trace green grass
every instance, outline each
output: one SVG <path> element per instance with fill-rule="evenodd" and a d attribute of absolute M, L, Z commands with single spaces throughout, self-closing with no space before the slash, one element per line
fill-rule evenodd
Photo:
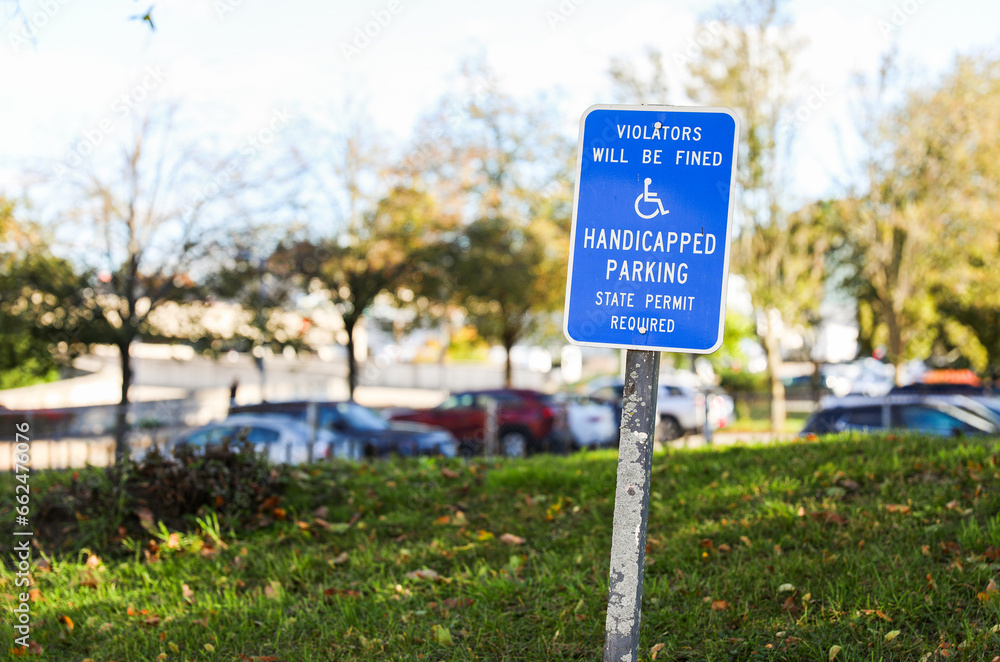
<path fill-rule="evenodd" d="M 254 532 L 222 532 L 226 548 L 206 554 L 206 531 L 156 539 L 102 552 L 100 565 L 85 552 L 51 560 L 51 571 L 37 571 L 32 636 L 44 649 L 40 659 L 67 661 L 224 660 L 602 660 L 616 457 L 610 451 L 521 461 L 397 461 L 356 466 L 328 465 L 292 472 L 293 487 L 281 505 L 286 518 Z M 735 446 L 657 453 L 654 466 L 639 659 L 674 660 L 829 660 L 832 647 L 840 647 L 835 660 L 990 660 L 1000 653 L 1000 593 L 990 581 L 1000 584 L 1000 439 L 940 439 L 892 437 L 847 437 L 762 446 Z M 7 569 L 0 576 L 0 598 L 12 604 L 14 575 Z M 3 557 L 10 564 L 10 536 L 3 536 Z M 10 477 L 3 477 L 4 494 L 12 494 Z M 313 513 L 325 505 L 325 526 Z M 51 477 L 36 476 L 39 492 Z M 0 517 L 9 532 L 10 512 Z"/>

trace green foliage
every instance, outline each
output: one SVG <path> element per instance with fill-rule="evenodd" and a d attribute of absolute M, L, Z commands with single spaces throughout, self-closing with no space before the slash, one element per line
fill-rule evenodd
<path fill-rule="evenodd" d="M 24 218 L 26 210 L 18 210 L 13 202 L 0 196 L 0 389 L 14 388 L 58 379 L 59 368 L 67 364 L 74 351 L 79 351 L 73 328 L 74 317 L 62 307 L 63 297 L 82 284 L 69 262 L 52 256 L 46 239 L 35 226 Z"/>
<path fill-rule="evenodd" d="M 263 503 L 280 503 L 286 482 L 245 439 L 234 439 L 199 450 L 183 446 L 176 448 L 173 457 L 164 456 L 155 446 L 137 463 L 130 461 L 117 470 L 74 472 L 67 483 L 54 485 L 39 497 L 36 536 L 48 549 L 69 552 L 85 547 L 102 554 L 120 554 L 119 541 L 126 537 L 141 537 L 158 529 L 176 531 L 207 530 L 207 521 L 214 521 L 214 529 L 251 528 L 264 520 Z"/>

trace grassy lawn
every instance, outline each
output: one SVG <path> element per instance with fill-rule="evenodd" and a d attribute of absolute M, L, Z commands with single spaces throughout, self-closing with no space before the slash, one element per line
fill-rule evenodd
<path fill-rule="evenodd" d="M 287 494 L 268 505 L 266 526 L 253 531 L 216 531 L 209 522 L 173 537 L 167 530 L 105 550 L 49 557 L 49 567 L 36 569 L 31 638 L 42 648 L 38 659 L 71 661 L 246 660 L 261 662 L 324 660 L 601 660 L 616 460 L 609 451 L 517 461 L 421 460 L 292 469 Z M 886 436 L 669 451 L 654 457 L 640 660 L 990 660 L 1000 653 L 1000 439 L 938 439 Z M 0 575 L 5 614 L 16 598 L 9 533 L 0 539 L 6 568 Z M 33 475 L 35 493 L 64 475 Z M 0 505 L 3 532 L 13 530 L 10 504 Z M 4 616 L 1 658 L 8 657 L 10 624 Z M 3 476 L 4 494 L 13 494 L 11 476 Z"/>

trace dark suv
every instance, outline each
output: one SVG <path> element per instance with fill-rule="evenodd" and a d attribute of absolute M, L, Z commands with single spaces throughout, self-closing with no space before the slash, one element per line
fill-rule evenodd
<path fill-rule="evenodd" d="M 567 447 L 568 433 L 564 407 L 547 394 L 527 389 L 495 389 L 452 393 L 441 405 L 433 409 L 401 412 L 389 416 L 393 420 L 418 422 L 442 427 L 452 432 L 462 443 L 460 452 L 469 455 L 484 451 L 487 406 L 490 399 L 496 403 L 499 450 L 503 455 L 517 457 L 544 450 L 562 451 Z"/>
<path fill-rule="evenodd" d="M 956 396 L 891 395 L 880 397 L 847 397 L 827 400 L 821 409 L 813 413 L 807 421 L 800 434 L 824 434 L 855 430 L 862 431 L 873 431 L 895 429 L 944 436 L 952 436 L 966 434 L 1000 434 L 1000 418 L 986 406 L 968 397 Z"/>

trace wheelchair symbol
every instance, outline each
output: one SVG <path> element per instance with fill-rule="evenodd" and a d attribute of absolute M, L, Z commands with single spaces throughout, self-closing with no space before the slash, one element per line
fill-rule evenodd
<path fill-rule="evenodd" d="M 634 205 L 637 215 L 645 219 L 650 219 L 658 215 L 665 215 L 669 213 L 669 210 L 664 209 L 663 205 L 657 194 L 649 192 L 649 186 L 651 183 L 651 178 L 645 178 L 644 183 L 644 191 L 637 197 Z M 640 202 L 645 202 L 656 203 L 658 209 L 654 209 L 650 214 L 644 214 L 640 209 Z"/>

